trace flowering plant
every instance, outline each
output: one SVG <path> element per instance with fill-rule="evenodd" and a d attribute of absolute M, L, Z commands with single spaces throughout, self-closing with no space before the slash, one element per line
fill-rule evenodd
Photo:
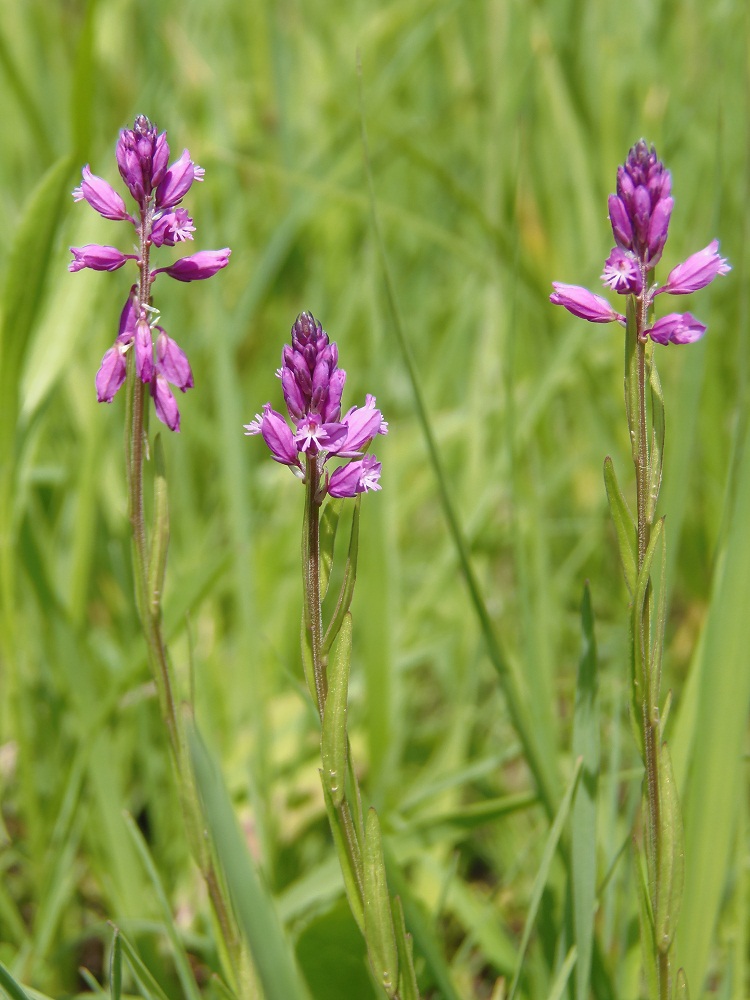
<path fill-rule="evenodd" d="M 84 200 L 105 219 L 130 223 L 135 229 L 138 245 L 136 253 L 124 253 L 113 246 L 94 244 L 71 248 L 73 257 L 68 270 L 75 272 L 88 268 L 100 271 L 116 271 L 130 260 L 135 261 L 140 273 L 139 281 L 131 289 L 121 314 L 118 333 L 114 344 L 105 354 L 96 377 L 97 396 L 100 402 L 110 402 L 126 380 L 128 352 L 134 351 L 136 376 L 149 386 L 157 417 L 173 431 L 180 431 L 180 413 L 169 383 L 184 392 L 193 387 L 193 376 L 186 354 L 158 323 L 158 313 L 150 304 L 151 287 L 159 273 L 164 273 L 177 280 L 187 282 L 211 277 L 227 264 L 231 250 L 203 251 L 179 259 L 170 266 L 149 270 L 151 247 L 173 246 L 193 238 L 194 224 L 184 207 L 178 207 L 194 181 L 203 181 L 205 170 L 193 163 L 187 148 L 173 164 L 168 165 L 170 153 L 165 132 L 158 134 L 157 129 L 144 115 L 135 118 L 133 129 L 122 129 L 117 143 L 116 158 L 120 174 L 137 206 L 137 215 L 130 214 L 122 197 L 102 178 L 92 174 L 88 164 L 82 170 L 82 184 L 72 193 L 76 201 Z M 153 333 L 156 337 L 156 357 L 154 361 Z"/>
<path fill-rule="evenodd" d="M 626 297 L 625 315 L 618 312 L 602 297 L 579 286 L 556 283 L 549 301 L 588 321 L 598 323 L 618 322 L 625 327 L 625 381 L 626 413 L 636 480 L 636 515 L 635 520 L 619 487 L 611 458 L 605 460 L 604 477 L 611 514 L 614 521 L 626 584 L 630 595 L 631 679 L 631 724 L 644 766 L 643 810 L 645 871 L 641 865 L 641 925 L 646 974 L 653 1000 L 687 996 L 687 985 L 682 968 L 673 981 L 669 959 L 681 903 L 684 868 L 682 819 L 668 746 L 663 736 L 669 707 L 660 705 L 660 688 L 666 609 L 666 560 L 664 518 L 656 519 L 656 509 L 662 480 L 665 422 L 663 395 L 653 356 L 653 344 L 687 344 L 702 338 L 707 328 L 690 313 L 669 313 L 654 322 L 652 314 L 655 301 L 660 294 L 683 295 L 699 290 L 730 269 L 714 240 L 671 270 L 663 287 L 655 283 L 655 265 L 660 261 L 667 238 L 673 203 L 670 173 L 642 139 L 631 148 L 625 163 L 618 168 L 616 193 L 609 196 L 609 217 L 616 245 L 605 262 L 602 280 L 607 287 Z M 661 564 L 656 587 L 650 574 L 660 549 Z M 647 407 L 647 386 L 650 391 L 651 407 Z"/>
<path fill-rule="evenodd" d="M 341 400 L 347 373 L 338 367 L 338 349 L 311 314 L 303 311 L 292 326 L 291 343 L 283 348 L 281 368 L 277 371 L 292 426 L 268 402 L 252 422 L 244 426 L 247 435 L 262 435 L 274 460 L 289 467 L 306 487 L 302 548 L 304 599 L 302 658 L 306 680 L 321 723 L 321 775 L 325 804 L 352 914 L 365 939 L 372 973 L 389 997 L 418 1000 L 419 994 L 412 959 L 411 939 L 406 932 L 400 900 L 389 897 L 378 816 L 373 807 L 363 814 L 359 785 L 351 759 L 347 726 L 348 685 L 352 644 L 351 605 L 356 577 L 361 494 L 380 489 L 381 463 L 365 452 L 375 437 L 388 431 L 374 397 L 368 394 L 364 407 L 352 407 L 341 417 Z M 324 622 L 323 601 L 329 585 L 334 555 L 334 543 L 344 498 L 355 498 L 347 561 L 340 592 L 329 622 Z M 332 459 L 349 459 L 331 473 L 326 465 Z"/>

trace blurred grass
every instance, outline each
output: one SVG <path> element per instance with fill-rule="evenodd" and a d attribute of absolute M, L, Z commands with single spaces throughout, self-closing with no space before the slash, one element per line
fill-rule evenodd
<path fill-rule="evenodd" d="M 310 308 L 340 346 L 348 407 L 373 391 L 391 427 L 379 446 L 384 490 L 363 503 L 350 710 L 357 758 L 410 890 L 411 904 L 442 941 L 458 995 L 487 997 L 497 976 L 511 976 L 550 825 L 539 805 L 455 825 L 430 821 L 531 789 L 530 777 L 484 647 L 445 524 L 383 287 L 362 159 L 355 56 L 359 48 L 374 188 L 396 299 L 475 573 L 549 768 L 569 783 L 582 584 L 591 581 L 597 637 L 603 756 L 599 783 L 597 936 L 616 1000 L 638 997 L 637 898 L 627 840 L 640 790 L 626 714 L 626 596 L 606 508 L 601 461 L 610 453 L 624 489 L 631 482 L 622 397 L 622 344 L 615 329 L 590 327 L 547 304 L 552 279 L 594 285 L 610 245 L 605 202 L 629 145 L 644 134 L 671 168 L 676 204 L 664 269 L 718 236 L 735 270 L 689 305 L 710 327 L 701 345 L 660 355 L 668 422 L 663 510 L 668 520 L 671 599 L 665 681 L 676 693 L 669 735 L 686 809 L 688 883 L 679 941 L 694 997 L 746 995 L 737 941 L 746 942 L 746 645 L 746 503 L 748 135 L 747 7 L 738 0 L 637 2 L 626 11 L 579 0 L 410 0 L 317 6 L 300 2 L 207 5 L 133 0 L 1 3 L 0 82 L 5 138 L 0 156 L 0 265 L 11 284 L 3 298 L 3 461 L 3 587 L 0 722 L 0 960 L 18 981 L 59 997 L 83 988 L 77 965 L 106 980 L 107 917 L 121 925 L 167 996 L 181 996 L 178 972 L 155 929 L 165 918 L 121 813 L 137 817 L 201 991 L 219 997 L 209 972 L 218 967 L 205 900 L 188 859 L 176 796 L 133 607 L 122 455 L 122 401 L 97 406 L 92 377 L 114 335 L 128 277 L 67 272 L 68 246 L 101 240 L 128 249 L 125 231 L 70 200 L 57 221 L 47 213 L 15 271 L 13 246 L 43 176 L 65 161 L 114 180 L 116 132 L 143 111 L 168 131 L 175 155 L 186 145 L 207 176 L 188 198 L 199 248 L 231 246 L 230 266 L 206 285 L 156 284 L 162 323 L 191 356 L 197 388 L 182 398 L 183 431 L 165 442 L 173 520 L 165 609 L 174 660 L 187 697 L 192 646 L 197 721 L 219 756 L 242 828 L 272 892 L 296 905 L 283 910 L 313 996 L 324 996 L 315 944 L 347 929 L 335 901 L 319 784 L 315 722 L 299 679 L 301 490 L 241 429 L 266 402 L 281 403 L 274 371 L 294 316 Z M 519 989 L 528 999 L 554 995 L 570 970 L 565 871 L 557 862 L 550 871 Z M 418 955 L 424 993 L 433 985 Z M 593 970 L 594 995 L 608 996 Z"/>

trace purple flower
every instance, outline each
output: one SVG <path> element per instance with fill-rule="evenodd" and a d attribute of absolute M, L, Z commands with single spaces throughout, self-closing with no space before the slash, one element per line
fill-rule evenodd
<path fill-rule="evenodd" d="M 120 268 L 130 259 L 137 259 L 136 255 L 124 254 L 114 247 L 95 244 L 91 244 L 81 247 L 70 247 L 74 259 L 68 265 L 68 271 L 75 272 L 88 268 L 99 271 L 114 271 Z"/>
<path fill-rule="evenodd" d="M 160 332 L 156 343 L 157 361 L 157 368 L 169 381 L 183 392 L 194 386 L 193 376 L 187 357 L 175 341 L 170 338 L 162 328 L 158 327 Z"/>
<path fill-rule="evenodd" d="M 91 173 L 89 165 L 85 165 L 82 172 L 82 184 L 74 190 L 73 195 L 75 201 L 86 200 L 104 219 L 119 221 L 134 221 L 127 212 L 123 199 L 107 182 Z"/>
<path fill-rule="evenodd" d="M 640 294 L 643 283 L 641 271 L 637 261 L 632 252 L 623 250 L 615 247 L 605 263 L 604 271 L 601 277 L 604 284 L 620 294 Z"/>
<path fill-rule="evenodd" d="M 194 180 L 203 181 L 205 171 L 193 163 L 190 157 L 189 151 L 185 149 L 177 162 L 170 166 L 160 183 L 156 192 L 156 206 L 162 210 L 176 206 L 186 194 Z"/>
<path fill-rule="evenodd" d="M 186 355 L 162 328 L 151 321 L 156 310 L 151 306 L 150 289 L 157 274 L 162 271 L 183 282 L 209 278 L 227 265 L 230 250 L 201 251 L 177 261 L 172 266 L 150 270 L 150 254 L 153 247 L 171 246 L 192 238 L 195 228 L 187 209 L 178 206 L 194 181 L 203 181 L 204 170 L 193 162 L 187 149 L 170 167 L 166 133 L 160 133 L 149 119 L 140 114 L 131 128 L 120 131 L 115 153 L 119 172 L 138 208 L 136 216 L 128 214 L 123 198 L 104 180 L 92 174 L 88 164 L 83 168 L 81 185 L 72 192 L 76 201 L 85 200 L 106 219 L 127 222 L 135 226 L 139 245 L 137 254 L 126 254 L 114 247 L 94 244 L 71 248 L 73 258 L 68 266 L 72 273 L 86 268 L 103 271 L 116 271 L 129 260 L 135 260 L 140 273 L 138 286 L 133 286 L 121 315 L 118 334 L 114 346 L 106 352 L 96 378 L 97 395 L 100 401 L 110 402 L 127 377 L 126 351 L 133 347 L 135 375 L 149 385 L 158 418 L 174 431 L 179 429 L 179 410 L 169 387 L 170 383 L 184 392 L 193 386 L 193 375 Z M 155 361 L 152 327 L 158 331 Z"/>
<path fill-rule="evenodd" d="M 98 401 L 110 403 L 125 380 L 127 368 L 125 357 L 126 346 L 121 343 L 117 343 L 106 352 L 103 358 L 95 380 Z"/>
<path fill-rule="evenodd" d="M 175 399 L 167 383 L 166 377 L 157 371 L 151 381 L 151 394 L 154 401 L 156 415 L 161 422 L 174 432 L 180 432 L 180 413 Z"/>
<path fill-rule="evenodd" d="M 719 255 L 718 250 L 719 242 L 715 238 L 707 247 L 693 254 L 682 263 L 673 268 L 668 277 L 666 285 L 655 293 L 665 291 L 671 294 L 688 294 L 698 290 L 708 285 L 719 275 L 726 275 L 731 269 L 726 260 Z"/>
<path fill-rule="evenodd" d="M 200 251 L 195 254 L 180 259 L 169 267 L 161 268 L 151 272 L 152 279 L 159 273 L 165 273 L 179 281 L 186 282 L 205 279 L 211 277 L 226 266 L 231 252 L 228 247 L 222 250 L 212 251 Z"/>
<path fill-rule="evenodd" d="M 599 323 L 619 322 L 624 324 L 625 318 L 614 310 L 604 298 L 593 293 L 582 287 L 557 282 L 553 282 L 554 293 L 550 297 L 550 303 L 561 305 L 573 314 L 590 322 Z"/>
<path fill-rule="evenodd" d="M 699 321 L 690 313 L 671 313 L 659 319 L 649 328 L 644 332 L 654 341 L 665 346 L 667 343 L 682 344 L 692 343 L 700 339 L 706 333 L 706 326 Z"/>
<path fill-rule="evenodd" d="M 336 470 L 330 475 L 327 492 L 334 497 L 353 497 L 360 493 L 380 490 L 381 463 L 373 456 L 369 455 L 360 460 L 354 461 Z"/>
<path fill-rule="evenodd" d="M 357 459 L 325 475 L 321 491 L 337 497 L 351 497 L 363 492 L 379 489 L 380 463 L 371 456 L 361 456 L 376 435 L 387 433 L 387 426 L 373 396 L 368 394 L 364 407 L 353 407 L 341 419 L 341 397 L 347 374 L 338 367 L 338 349 L 310 313 L 301 313 L 292 328 L 292 343 L 282 350 L 282 365 L 277 374 L 281 380 L 283 393 L 293 430 L 282 415 L 266 404 L 261 415 L 244 427 L 247 435 L 262 435 L 275 461 L 286 465 L 302 479 L 311 469 L 316 478 L 316 490 L 327 461 L 332 457 Z"/>

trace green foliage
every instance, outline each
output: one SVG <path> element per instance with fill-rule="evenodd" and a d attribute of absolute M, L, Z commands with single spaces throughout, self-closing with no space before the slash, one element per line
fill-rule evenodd
<path fill-rule="evenodd" d="M 569 996 L 590 944 L 592 997 L 628 1000 L 644 995 L 636 924 L 649 915 L 628 846 L 641 792 L 641 763 L 628 731 L 627 589 L 618 566 L 633 498 L 619 328 L 592 326 L 548 306 L 552 279 L 594 286 L 611 243 L 605 208 L 617 165 L 640 135 L 654 142 L 672 172 L 676 206 L 659 276 L 716 235 L 735 270 L 687 306 L 710 327 L 701 345 L 655 349 L 661 384 L 650 378 L 652 414 L 666 413 L 659 517 L 669 526 L 669 555 L 653 559 L 656 610 L 668 597 L 662 689 L 674 692 L 667 736 L 684 817 L 685 885 L 675 950 L 694 998 L 747 994 L 746 724 L 750 693 L 745 621 L 750 553 L 748 430 L 746 8 L 739 0 L 637 3 L 624 17 L 602 3 L 411 0 L 373 4 L 246 3 L 2 0 L 0 21 L 2 344 L 0 356 L 0 817 L 0 990 L 70 997 L 98 982 L 105 995 L 183 997 L 191 974 L 196 995 L 226 998 L 215 928 L 193 864 L 134 608 L 122 438 L 123 399 L 98 406 L 92 383 L 128 290 L 125 274 L 67 273 L 68 246 L 102 241 L 130 251 L 131 234 L 69 198 L 82 165 L 119 184 L 113 153 L 117 130 L 145 112 L 207 171 L 185 201 L 197 227 L 195 248 L 231 246 L 230 266 L 209 283 L 156 282 L 162 324 L 188 351 L 197 387 L 181 398 L 182 433 L 161 435 L 169 483 L 170 539 L 164 586 L 164 624 L 178 683 L 221 762 L 233 813 L 256 865 L 249 867 L 236 829 L 229 862 L 262 876 L 288 970 L 293 949 L 311 997 L 374 993 L 356 923 L 345 915 L 319 776 L 319 728 L 299 666 L 301 486 L 241 429 L 268 399 L 279 410 L 278 357 L 297 312 L 310 308 L 339 345 L 347 408 L 374 392 L 390 427 L 378 444 L 383 490 L 362 499 L 347 719 L 365 802 L 378 808 L 391 890 L 401 896 L 421 996 L 498 997 L 524 957 L 517 997 Z M 581 587 L 591 581 L 601 746 L 597 791 L 590 793 L 587 755 L 574 801 L 562 797 L 597 724 L 582 711 Z M 343 580 L 351 514 L 343 504 L 336 573 L 330 585 L 334 611 Z M 356 53 L 360 51 L 368 165 L 364 168 Z M 620 473 L 615 494 L 600 483 L 604 455 Z M 562 801 L 571 807 L 559 839 L 550 835 Z M 607 517 L 607 491 L 622 516 L 617 533 Z"/>

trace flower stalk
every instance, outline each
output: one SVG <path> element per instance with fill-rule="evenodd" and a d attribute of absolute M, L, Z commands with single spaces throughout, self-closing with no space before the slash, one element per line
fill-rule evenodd
<path fill-rule="evenodd" d="M 670 173 L 642 139 L 630 151 L 626 162 L 618 169 L 616 193 L 609 197 L 609 216 L 616 245 L 605 262 L 602 283 L 626 298 L 625 315 L 614 310 L 605 299 L 579 286 L 555 283 L 551 302 L 588 321 L 598 323 L 616 322 L 625 327 L 625 401 L 635 478 L 637 516 L 633 519 L 616 477 L 611 459 L 605 459 L 605 483 L 631 603 L 631 722 L 645 769 L 642 818 L 645 867 L 640 891 L 642 944 L 646 976 L 653 1000 L 671 1000 L 675 996 L 669 957 L 679 914 L 684 869 L 682 819 L 677 797 L 661 711 L 660 684 L 666 610 L 666 561 L 664 520 L 655 518 L 662 478 L 665 421 L 663 396 L 654 358 L 654 344 L 687 344 L 703 337 L 707 328 L 690 313 L 672 313 L 654 321 L 652 313 L 658 294 L 684 295 L 698 290 L 730 270 L 726 260 L 720 257 L 716 240 L 672 269 L 664 286 L 657 286 L 653 269 L 662 257 L 673 207 Z M 656 588 L 651 574 L 659 550 L 660 579 Z M 681 970 L 677 977 L 678 984 L 685 984 Z"/>

